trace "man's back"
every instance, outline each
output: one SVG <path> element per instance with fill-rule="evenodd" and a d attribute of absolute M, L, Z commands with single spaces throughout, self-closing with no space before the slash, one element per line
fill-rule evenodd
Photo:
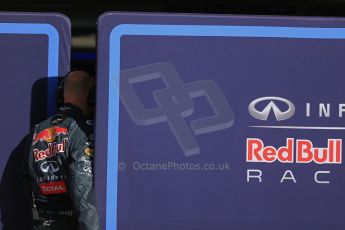
<path fill-rule="evenodd" d="M 98 229 L 98 223 L 96 209 L 93 201 L 94 197 L 93 186 L 92 161 L 93 155 L 93 132 L 92 123 L 85 119 L 79 109 L 69 104 L 62 107 L 62 113 L 54 116 L 46 120 L 35 126 L 33 133 L 32 140 L 29 147 L 29 152 L 25 167 L 25 171 L 28 173 L 35 206 L 39 217 L 36 217 L 38 229 L 90 229 L 94 230 Z"/>

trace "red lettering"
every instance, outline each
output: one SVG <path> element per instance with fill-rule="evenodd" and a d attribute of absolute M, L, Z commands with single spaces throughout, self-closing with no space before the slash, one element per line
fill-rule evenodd
<path fill-rule="evenodd" d="M 314 161 L 319 164 L 321 164 L 327 162 L 328 153 L 328 149 L 322 148 L 315 148 L 314 151 Z"/>
<path fill-rule="evenodd" d="M 336 149 L 335 153 L 336 157 L 335 163 L 341 163 L 342 161 L 341 157 L 342 155 L 342 140 L 338 139 L 336 139 Z"/>
<path fill-rule="evenodd" d="M 279 161 L 283 162 L 292 163 L 294 159 L 293 155 L 294 145 L 294 139 L 292 138 L 288 138 L 286 142 L 286 146 L 280 147 L 277 152 L 277 156 L 279 160 Z"/>
<path fill-rule="evenodd" d="M 313 146 L 311 142 L 307 140 L 297 140 L 297 144 L 296 142 L 297 148 L 297 163 L 308 163 L 312 161 L 313 160 L 313 156 L 312 149 Z"/>
<path fill-rule="evenodd" d="M 275 147 L 271 146 L 266 146 L 265 148 L 263 142 L 259 139 L 252 138 L 248 138 L 247 141 L 247 161 L 250 162 L 264 162 L 271 163 L 279 159 L 280 162 L 293 162 L 294 139 L 292 138 L 288 138 L 286 142 L 286 146 L 283 146 L 278 149 L 278 151 Z"/>
<path fill-rule="evenodd" d="M 37 161 L 56 156 L 56 154 L 64 152 L 67 144 L 67 138 L 65 138 L 61 144 L 53 143 L 49 143 L 47 149 L 43 150 L 34 149 L 33 152 L 35 159 L 35 161 Z"/>
<path fill-rule="evenodd" d="M 262 152 L 263 145 L 262 141 L 259 139 L 254 139 L 248 138 L 247 141 L 247 161 L 258 162 L 262 161 L 262 157 L 260 155 L 261 150 Z M 254 158 L 255 156 L 255 160 Z"/>
<path fill-rule="evenodd" d="M 334 140 L 330 139 L 328 140 L 329 152 L 329 160 L 330 164 L 332 162 L 334 162 Z"/>
<path fill-rule="evenodd" d="M 66 193 L 67 191 L 67 189 L 64 181 L 55 181 L 57 182 L 53 182 L 43 183 L 39 184 L 40 189 L 42 194 L 45 195 L 55 194 Z"/>
<path fill-rule="evenodd" d="M 338 164 L 342 162 L 342 139 L 328 139 L 327 143 L 328 143 L 327 147 L 323 148 L 315 148 L 310 140 L 300 139 L 296 139 L 296 148 L 294 148 L 294 138 L 287 138 L 286 142 L 286 146 L 282 146 L 277 149 L 273 146 L 265 146 L 261 139 L 253 138 L 247 138 L 247 141 L 246 145 L 247 149 L 246 158 L 247 162 L 262 162 L 271 163 L 277 160 L 283 163 L 294 163 L 294 157 L 296 157 L 296 163 L 307 163 L 314 162 L 318 164 Z M 294 150 L 296 150 L 296 156 L 294 156 Z"/>
<path fill-rule="evenodd" d="M 266 162 L 274 162 L 276 159 L 276 149 L 272 146 L 268 146 L 264 148 L 263 153 L 263 157 Z"/>

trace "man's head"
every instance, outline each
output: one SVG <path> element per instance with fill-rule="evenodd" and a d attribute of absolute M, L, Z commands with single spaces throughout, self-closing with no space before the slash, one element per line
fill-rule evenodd
<path fill-rule="evenodd" d="M 80 69 L 75 70 L 70 72 L 64 78 L 62 87 L 61 91 L 63 92 L 63 103 L 69 103 L 80 108 L 83 112 L 85 114 L 89 113 L 92 108 L 90 108 L 89 99 L 90 101 L 90 92 L 94 86 L 94 81 L 88 72 Z"/>

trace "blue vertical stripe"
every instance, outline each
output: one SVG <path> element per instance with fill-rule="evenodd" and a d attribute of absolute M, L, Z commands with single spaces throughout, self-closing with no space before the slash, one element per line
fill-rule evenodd
<path fill-rule="evenodd" d="M 35 34 L 33 35 L 42 34 L 48 36 L 48 77 L 54 77 L 49 80 L 48 91 L 48 98 L 47 102 L 48 114 L 51 115 L 55 112 L 55 91 L 57 84 L 57 78 L 58 74 L 59 58 L 59 35 L 55 27 L 49 24 L 39 23 L 0 23 L 0 33 L 7 34 Z"/>

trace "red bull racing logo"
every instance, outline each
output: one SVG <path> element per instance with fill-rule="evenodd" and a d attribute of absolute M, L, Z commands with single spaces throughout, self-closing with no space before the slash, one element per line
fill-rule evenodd
<path fill-rule="evenodd" d="M 67 146 L 68 138 L 64 138 L 62 142 L 63 143 L 56 143 L 56 142 L 48 144 L 48 148 L 44 150 L 34 149 L 33 152 L 35 160 L 36 161 L 45 160 L 43 159 L 49 158 L 55 156 L 59 153 L 61 153 L 65 152 L 66 146 Z"/>
<path fill-rule="evenodd" d="M 41 132 L 34 136 L 32 145 L 33 144 L 34 146 L 38 141 L 42 142 L 44 141 L 50 143 L 55 141 L 56 137 L 63 134 L 66 135 L 69 129 L 56 126 L 54 127 L 48 128 L 41 131 Z"/>
<path fill-rule="evenodd" d="M 247 138 L 246 145 L 246 162 L 263 163 L 272 163 L 276 162 L 283 163 L 289 163 L 306 164 L 315 163 L 319 165 L 324 164 L 332 165 L 342 163 L 342 139 L 327 139 L 327 145 L 323 147 L 316 147 L 312 140 L 301 139 L 287 138 L 285 144 L 281 146 L 273 146 L 265 144 L 262 139 L 256 138 Z M 324 170 L 324 166 L 321 170 L 314 172 L 314 181 L 318 184 L 331 184 L 330 180 L 324 177 L 332 172 L 329 170 Z M 247 182 L 255 181 L 262 182 L 263 180 L 263 170 L 251 168 L 247 170 Z M 287 180 L 296 184 L 297 180 L 292 170 L 288 169 L 283 174 L 279 182 L 284 184 Z"/>
<path fill-rule="evenodd" d="M 260 162 L 271 163 L 277 161 L 284 163 L 309 163 L 313 162 L 319 164 L 341 164 L 342 160 L 342 139 L 328 139 L 327 143 L 327 147 L 315 147 L 312 141 L 308 140 L 302 139 L 287 138 L 286 145 L 277 148 L 273 146 L 265 146 L 263 140 L 256 138 L 247 138 L 247 162 Z"/>

